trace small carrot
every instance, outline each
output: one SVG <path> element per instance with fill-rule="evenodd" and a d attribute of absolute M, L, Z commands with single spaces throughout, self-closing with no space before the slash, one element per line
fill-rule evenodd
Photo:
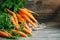
<path fill-rule="evenodd" d="M 12 20 L 11 21 L 16 28 L 18 31 L 20 27 L 18 23 L 17 25 L 16 23 L 13 16 L 12 15 L 10 19 Z"/>
<path fill-rule="evenodd" d="M 25 28 L 24 29 L 23 31 L 28 34 L 32 34 L 30 31 Z"/>
<path fill-rule="evenodd" d="M 31 28 L 25 23 L 25 28 L 31 32 L 32 32 Z"/>
<path fill-rule="evenodd" d="M 28 36 L 24 33 L 20 31 L 18 31 L 18 34 L 23 37 L 27 37 Z"/>
<path fill-rule="evenodd" d="M 8 13 L 10 13 L 14 18 L 16 23 L 18 24 L 18 21 L 15 13 L 8 9 L 6 9 Z"/>
<path fill-rule="evenodd" d="M 19 14 L 16 14 L 18 19 L 24 23 L 25 27 L 26 28 L 30 31 L 32 31 L 29 27 L 25 22 L 24 18 Z"/>
<path fill-rule="evenodd" d="M 11 34 L 6 31 L 3 32 L 6 32 L 9 36 L 13 36 Z"/>
<path fill-rule="evenodd" d="M 14 30 L 13 29 L 10 31 L 14 32 L 18 32 L 19 35 L 23 37 L 27 37 L 28 36 L 24 33 L 20 31 Z"/>
<path fill-rule="evenodd" d="M 1 31 L 0 32 L 0 36 L 4 37 L 5 35 L 5 37 L 8 36 L 9 36 L 8 33 Z"/>
<path fill-rule="evenodd" d="M 26 15 L 21 14 L 27 22 L 28 22 L 34 27 L 36 27 L 35 23 L 29 19 Z"/>
<path fill-rule="evenodd" d="M 24 14 L 31 18 L 34 22 L 38 23 L 38 22 L 31 13 L 30 13 L 23 9 L 19 9 L 19 13 L 21 14 Z M 22 12 L 23 13 L 21 13 L 21 12 Z"/>

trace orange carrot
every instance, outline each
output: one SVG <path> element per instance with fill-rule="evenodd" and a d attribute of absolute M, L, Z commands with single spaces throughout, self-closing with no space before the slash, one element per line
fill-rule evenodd
<path fill-rule="evenodd" d="M 25 22 L 25 21 L 20 14 L 16 14 L 19 21 L 20 20 L 21 22 Z"/>
<path fill-rule="evenodd" d="M 8 13 L 10 13 L 14 18 L 16 23 L 18 24 L 18 21 L 15 13 L 8 9 L 6 9 Z"/>
<path fill-rule="evenodd" d="M 18 32 L 19 35 L 23 37 L 27 37 L 28 36 L 24 33 L 20 31 L 14 30 L 13 29 L 10 31 L 14 32 Z"/>
<path fill-rule="evenodd" d="M 11 20 L 13 24 L 16 28 L 18 31 L 20 27 L 18 23 L 17 25 L 16 23 L 13 16 L 11 16 Z"/>
<path fill-rule="evenodd" d="M 27 37 L 28 36 L 24 33 L 20 31 L 19 30 L 18 34 L 23 37 Z"/>
<path fill-rule="evenodd" d="M 11 34 L 6 31 L 3 32 L 6 32 L 9 36 L 13 36 Z"/>
<path fill-rule="evenodd" d="M 8 33 L 1 31 L 0 32 L 0 36 L 4 37 L 5 36 L 9 36 Z"/>
<path fill-rule="evenodd" d="M 26 8 L 22 8 L 25 10 L 30 13 L 36 13 Z"/>
<path fill-rule="evenodd" d="M 31 32 L 32 32 L 31 28 L 25 23 L 25 28 Z"/>
<path fill-rule="evenodd" d="M 25 28 L 24 29 L 23 31 L 28 34 L 32 34 L 30 31 Z"/>
<path fill-rule="evenodd" d="M 34 22 L 38 23 L 38 22 L 31 13 L 30 13 L 23 9 L 19 9 L 19 13 L 22 14 L 24 14 L 31 18 Z"/>
<path fill-rule="evenodd" d="M 18 19 L 24 23 L 25 27 L 26 28 L 30 31 L 32 31 L 29 27 L 25 22 L 23 17 L 19 14 L 16 14 Z"/>
<path fill-rule="evenodd" d="M 27 22 L 28 22 L 34 27 L 36 27 L 35 23 L 30 20 L 26 15 L 21 14 Z"/>
<path fill-rule="evenodd" d="M 13 17 L 11 17 L 14 25 L 15 25 L 15 26 L 18 31 L 19 27 L 20 26 L 16 25 L 16 24 L 14 20 L 13 21 Z M 24 31 L 26 31 L 28 33 L 25 28 Z"/>
<path fill-rule="evenodd" d="M 37 13 L 30 10 L 26 8 L 22 8 L 25 10 L 30 13 L 32 13 L 38 16 L 40 15 L 38 14 Z"/>

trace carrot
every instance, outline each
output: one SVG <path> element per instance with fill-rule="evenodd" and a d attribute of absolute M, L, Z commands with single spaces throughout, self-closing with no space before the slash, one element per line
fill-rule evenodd
<path fill-rule="evenodd" d="M 14 18 L 16 23 L 18 24 L 18 21 L 15 13 L 8 9 L 6 9 L 8 13 L 10 13 Z"/>
<path fill-rule="evenodd" d="M 11 21 L 16 28 L 18 31 L 20 27 L 18 23 L 17 25 L 16 23 L 13 16 L 12 15 L 10 19 L 12 20 Z"/>
<path fill-rule="evenodd" d="M 21 14 L 24 14 L 31 18 L 34 22 L 38 23 L 38 22 L 31 13 L 30 13 L 23 9 L 19 9 L 19 13 Z M 22 12 L 23 13 L 21 13 L 21 12 Z"/>
<path fill-rule="evenodd" d="M 13 36 L 11 34 L 6 31 L 3 32 L 6 32 L 9 36 Z"/>
<path fill-rule="evenodd" d="M 24 33 L 20 31 L 19 30 L 18 34 L 23 37 L 27 37 L 28 36 Z"/>
<path fill-rule="evenodd" d="M 32 34 L 30 31 L 25 28 L 24 29 L 23 31 L 28 34 Z"/>
<path fill-rule="evenodd" d="M 13 21 L 13 17 L 12 19 L 13 23 L 18 30 L 19 26 L 17 25 L 16 24 L 14 20 Z M 28 33 L 27 30 L 26 32 Z M 25 29 L 24 30 L 25 32 Z"/>
<path fill-rule="evenodd" d="M 12 28 L 12 32 L 18 32 L 19 35 L 23 37 L 27 37 L 28 36 L 24 33 L 20 31 L 14 30 Z"/>
<path fill-rule="evenodd" d="M 16 14 L 16 15 L 19 21 L 20 20 L 22 22 L 24 22 L 25 21 L 20 14 Z"/>
<path fill-rule="evenodd" d="M 32 32 L 31 28 L 25 23 L 25 28 L 31 32 Z"/>
<path fill-rule="evenodd" d="M 23 17 L 19 14 L 16 14 L 18 19 L 24 23 L 26 29 L 29 29 L 27 30 L 32 31 L 29 27 L 25 22 Z"/>
<path fill-rule="evenodd" d="M 26 8 L 22 8 L 25 10 L 30 13 L 32 13 L 38 16 L 40 15 L 38 14 L 37 13 L 30 10 Z"/>
<path fill-rule="evenodd" d="M 25 10 L 30 13 L 36 13 L 26 8 L 22 8 Z"/>
<path fill-rule="evenodd" d="M 8 36 L 9 36 L 8 33 L 1 31 L 0 32 L 0 36 L 4 37 L 5 35 L 5 37 Z"/>
<path fill-rule="evenodd" d="M 21 14 L 27 22 L 28 22 L 34 27 L 36 27 L 35 23 L 29 19 L 26 15 Z"/>

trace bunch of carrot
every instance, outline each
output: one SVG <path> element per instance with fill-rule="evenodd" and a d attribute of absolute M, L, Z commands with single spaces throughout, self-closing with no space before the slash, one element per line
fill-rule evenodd
<path fill-rule="evenodd" d="M 16 29 L 11 29 L 11 32 L 17 32 L 20 36 L 22 36 L 22 37 L 27 37 L 27 35 L 26 34 L 29 34 L 32 35 L 32 29 L 27 25 L 27 23 L 30 23 L 32 25 L 32 27 L 34 27 L 35 29 L 36 26 L 35 23 L 38 23 L 38 21 L 35 19 L 35 17 L 32 15 L 32 13 L 36 13 L 26 8 L 19 8 L 18 12 L 17 13 L 15 13 L 8 9 L 6 9 L 8 13 L 12 16 L 10 17 L 11 22 L 13 23 L 14 26 Z M 5 32 L 5 31 L 3 32 L 3 31 L 0 31 L 0 36 L 13 36 L 9 33 L 8 32 Z M 24 28 L 23 31 L 20 31 L 21 25 L 19 25 L 19 22 L 21 22 L 24 25 Z M 28 22 L 26 23 L 26 22 Z M 1 35 L 2 34 L 2 35 Z"/>

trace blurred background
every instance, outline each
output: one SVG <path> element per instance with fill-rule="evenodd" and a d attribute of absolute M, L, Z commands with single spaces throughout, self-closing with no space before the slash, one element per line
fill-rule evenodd
<path fill-rule="evenodd" d="M 58 25 L 60 25 L 60 0 L 28 0 L 28 2 L 25 7 L 26 7 L 31 10 L 35 11 L 38 15 L 35 15 L 34 13 L 34 15 L 40 23 L 42 22 L 46 23 L 47 21 L 47 24 L 53 24 L 54 26 Z M 55 24 L 56 25 L 54 25 L 54 24 Z"/>
<path fill-rule="evenodd" d="M 51 20 L 55 21 L 60 22 L 60 0 L 28 0 L 28 3 L 26 7 L 34 11 L 38 14 L 39 14 L 39 17 L 37 18 L 47 21 L 45 20 L 53 21 Z"/>

